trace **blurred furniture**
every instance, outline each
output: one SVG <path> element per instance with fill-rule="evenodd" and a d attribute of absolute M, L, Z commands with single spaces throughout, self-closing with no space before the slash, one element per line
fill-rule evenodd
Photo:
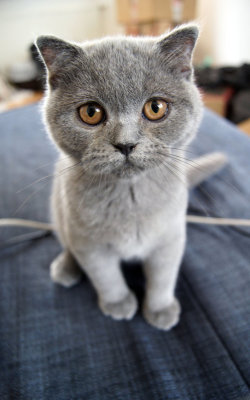
<path fill-rule="evenodd" d="M 66 289 L 52 283 L 49 276 L 49 264 L 60 251 L 60 247 L 55 237 L 51 236 L 28 240 L 29 231 L 22 228 L 1 228 L 0 271 L 0 400 L 39 400 L 51 399 L 66 400 L 72 399 L 101 400 L 163 400 L 167 399 L 194 400 L 232 400 L 249 398 L 250 372 L 250 339 L 249 330 L 250 318 L 249 229 L 199 225 L 188 225 L 187 246 L 177 287 L 177 294 L 182 306 L 181 322 L 169 332 L 159 331 L 147 324 L 139 311 L 133 320 L 118 322 L 104 316 L 97 307 L 96 295 L 86 277 L 74 288 Z M 13 216 L 42 221 L 50 221 L 48 208 L 53 165 L 57 155 L 44 130 L 38 105 L 34 105 L 0 114 L 0 217 L 4 218 Z M 249 207 L 250 196 L 249 175 L 250 140 L 230 123 L 206 110 L 199 130 L 199 134 L 192 147 L 192 155 L 218 150 L 228 153 L 229 163 L 221 172 L 190 192 L 189 212 L 199 214 L 207 213 L 216 216 L 250 218 Z M 126 278 L 141 304 L 144 290 L 144 282 L 140 265 L 126 263 L 123 267 Z M 19 244 L 8 242 L 18 235 L 23 235 Z"/>
<path fill-rule="evenodd" d="M 1 101 L 0 102 L 0 112 L 1 112 L 21 107 L 38 102 L 39 101 L 43 98 L 43 92 L 35 92 L 27 90 L 16 90 L 8 99 Z"/>
<path fill-rule="evenodd" d="M 202 92 L 204 104 L 209 108 L 233 122 L 237 124 L 249 118 L 250 116 L 250 64 L 245 63 L 238 67 L 218 67 L 220 68 L 212 67 L 195 67 L 195 74 L 196 82 Z"/>
<path fill-rule="evenodd" d="M 218 114 L 223 117 L 226 117 L 227 113 L 228 103 L 233 93 L 233 92 L 231 88 L 220 88 L 216 90 L 201 90 L 202 99 L 205 106 Z"/>
<path fill-rule="evenodd" d="M 117 18 L 120 23 L 124 25 L 126 34 L 139 35 L 159 35 L 178 24 L 180 24 L 195 19 L 196 15 L 196 8 L 197 0 L 116 0 Z"/>

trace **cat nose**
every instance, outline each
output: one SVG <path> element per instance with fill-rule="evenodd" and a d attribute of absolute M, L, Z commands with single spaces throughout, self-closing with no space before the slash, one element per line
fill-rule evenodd
<path fill-rule="evenodd" d="M 128 156 L 133 150 L 136 146 L 138 144 L 130 143 L 118 143 L 113 146 L 120 151 L 120 152 L 126 156 Z"/>

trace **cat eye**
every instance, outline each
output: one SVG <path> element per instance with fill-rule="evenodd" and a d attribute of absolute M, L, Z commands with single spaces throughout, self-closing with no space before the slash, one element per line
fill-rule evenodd
<path fill-rule="evenodd" d="M 151 121 L 155 121 L 160 120 L 168 114 L 169 110 L 169 104 L 166 100 L 154 98 L 145 103 L 143 110 L 143 114 L 147 119 Z"/>
<path fill-rule="evenodd" d="M 105 112 L 103 108 L 98 103 L 90 102 L 83 105 L 79 108 L 79 114 L 82 121 L 89 125 L 97 125 L 102 122 L 104 121 L 105 116 Z"/>

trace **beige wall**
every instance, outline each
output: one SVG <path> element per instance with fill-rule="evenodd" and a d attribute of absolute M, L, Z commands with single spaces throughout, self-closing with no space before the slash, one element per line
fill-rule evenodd
<path fill-rule="evenodd" d="M 205 56 L 211 56 L 215 65 L 238 65 L 244 62 L 250 63 L 250 0 L 199 0 L 197 10 L 198 20 L 202 28 L 199 44 L 196 55 L 196 59 L 201 62 Z"/>
<path fill-rule="evenodd" d="M 121 27 L 116 23 L 115 0 L 0 0 L 0 70 L 5 71 L 9 64 L 21 61 L 25 61 L 28 57 L 27 47 L 39 34 L 52 34 L 66 39 L 80 41 L 114 33 L 121 32 Z M 237 65 L 243 62 L 250 62 L 250 0 L 198 0 L 197 12 L 199 21 L 202 27 L 202 31 L 195 59 L 200 63 L 206 56 L 210 56 L 216 65 Z"/>
<path fill-rule="evenodd" d="M 119 27 L 117 25 L 113 0 L 0 0 L 0 47 L 1 51 L 0 62 L 0 70 L 4 71 L 8 65 L 12 63 L 25 61 L 28 57 L 28 47 L 34 40 L 38 36 L 42 34 L 51 34 L 68 40 L 81 41 L 94 38 L 119 31 Z"/>

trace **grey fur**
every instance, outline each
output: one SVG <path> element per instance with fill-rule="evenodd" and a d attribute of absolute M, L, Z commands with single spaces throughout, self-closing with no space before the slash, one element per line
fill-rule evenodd
<path fill-rule="evenodd" d="M 139 258 L 143 260 L 146 278 L 146 292 L 143 310 L 145 318 L 150 324 L 165 330 L 172 328 L 179 321 L 180 307 L 174 295 L 175 286 L 186 240 L 185 218 L 188 198 L 187 178 L 192 175 L 191 182 L 195 181 L 194 173 L 188 172 L 189 164 L 185 163 L 183 147 L 193 139 L 200 121 L 202 109 L 199 93 L 193 81 L 191 58 L 198 32 L 196 26 L 183 26 L 169 34 L 158 38 L 132 38 L 128 37 L 108 38 L 82 44 L 71 44 L 52 37 L 39 37 L 36 44 L 47 66 L 49 83 L 45 107 L 46 121 L 51 137 L 61 150 L 61 156 L 56 170 L 52 198 L 52 214 L 59 238 L 65 250 L 51 265 L 51 276 L 53 280 L 67 287 L 79 281 L 79 273 L 73 260 L 77 260 L 80 267 L 86 272 L 97 292 L 99 305 L 103 313 L 117 319 L 131 319 L 137 310 L 137 299 L 126 284 L 119 265 L 121 259 Z M 171 107 L 168 117 L 158 122 L 150 122 L 142 116 L 143 105 L 153 96 L 169 100 Z M 78 107 L 89 101 L 96 101 L 106 109 L 107 119 L 95 127 L 84 124 L 79 118 Z M 130 164 L 125 162 L 126 158 L 115 146 L 129 143 L 135 146 L 129 157 Z"/>

